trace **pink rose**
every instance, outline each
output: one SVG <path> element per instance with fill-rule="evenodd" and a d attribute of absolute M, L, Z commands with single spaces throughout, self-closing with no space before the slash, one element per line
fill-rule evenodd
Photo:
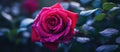
<path fill-rule="evenodd" d="M 74 29 L 76 25 L 76 22 L 78 18 L 78 14 L 65 10 L 61 7 L 60 3 L 55 4 L 54 6 L 48 7 L 44 7 L 41 11 L 37 16 L 32 26 L 32 41 L 37 42 L 35 41 L 42 42 L 43 46 L 44 46 L 54 51 L 56 51 L 57 48 L 59 43 L 61 42 L 68 43 L 72 38 L 75 34 Z"/>

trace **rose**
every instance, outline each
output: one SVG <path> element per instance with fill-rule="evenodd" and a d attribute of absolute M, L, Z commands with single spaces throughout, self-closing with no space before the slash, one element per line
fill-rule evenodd
<path fill-rule="evenodd" d="M 41 10 L 41 11 L 37 16 L 32 26 L 32 41 L 37 42 L 35 41 L 42 42 L 43 46 L 44 46 L 55 51 L 58 46 L 59 43 L 61 42 L 68 43 L 72 38 L 75 34 L 74 29 L 76 25 L 76 22 L 78 18 L 78 15 L 77 14 L 63 9 L 59 3 L 55 4 L 54 6 L 50 7 L 46 7 Z"/>
<path fill-rule="evenodd" d="M 63 9 L 59 3 L 55 4 L 55 5 L 51 7 L 47 7 L 43 8 L 36 18 L 32 26 L 32 41 L 36 42 L 37 41 L 42 42 L 43 46 L 44 46 L 55 51 L 58 46 L 59 42 L 61 42 L 68 43 L 72 38 L 75 34 L 74 29 L 76 25 L 76 23 L 78 16 L 77 14 Z"/>

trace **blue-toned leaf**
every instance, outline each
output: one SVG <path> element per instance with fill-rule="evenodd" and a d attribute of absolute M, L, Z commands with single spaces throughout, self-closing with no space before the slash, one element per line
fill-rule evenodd
<path fill-rule="evenodd" d="M 0 31 L 0 36 L 3 36 L 4 34 L 4 33 Z"/>
<path fill-rule="evenodd" d="M 67 2 L 61 2 L 61 4 L 64 9 L 68 9 L 69 7 L 69 3 Z"/>
<path fill-rule="evenodd" d="M 10 30 L 6 28 L 1 28 L 0 31 L 0 36 L 3 36 L 11 32 L 10 31 Z"/>
<path fill-rule="evenodd" d="M 103 45 L 99 46 L 96 50 L 96 52 L 113 52 L 120 46 L 116 45 Z"/>
<path fill-rule="evenodd" d="M 111 8 L 109 12 L 114 12 L 112 11 L 120 10 L 120 7 L 113 7 L 112 10 Z"/>
<path fill-rule="evenodd" d="M 117 37 L 115 41 L 116 43 L 120 44 L 120 37 Z"/>
<path fill-rule="evenodd" d="M 82 43 L 86 43 L 90 41 L 90 38 L 86 37 L 77 37 L 76 40 L 77 42 Z"/>
<path fill-rule="evenodd" d="M 28 38 L 30 38 L 30 34 L 31 36 L 30 32 L 24 32 L 22 33 L 23 37 Z"/>
<path fill-rule="evenodd" d="M 69 9 L 74 12 L 78 13 L 83 10 L 85 10 L 85 8 L 81 7 L 80 8 L 80 4 L 76 2 L 70 2 Z"/>
<path fill-rule="evenodd" d="M 99 31 L 100 35 L 107 37 L 111 37 L 113 35 L 118 33 L 119 31 L 116 29 L 112 28 L 108 28 L 104 30 L 100 32 Z"/>
<path fill-rule="evenodd" d="M 75 32 L 79 32 L 79 29 L 75 28 L 74 30 Z"/>
<path fill-rule="evenodd" d="M 80 4 L 77 2 L 72 2 L 74 1 L 70 2 L 70 5 L 78 7 L 80 7 Z"/>
<path fill-rule="evenodd" d="M 88 25 L 92 25 L 94 23 L 94 19 L 88 19 L 86 23 Z"/>
<path fill-rule="evenodd" d="M 72 42 L 68 43 L 70 44 L 63 44 L 64 52 L 68 52 L 72 45 Z"/>
<path fill-rule="evenodd" d="M 1 15 L 6 19 L 11 22 L 12 20 L 12 16 L 11 15 L 6 13 L 7 12 L 1 12 Z"/>
<path fill-rule="evenodd" d="M 94 32 L 95 30 L 95 28 L 89 25 L 86 24 L 85 23 L 82 27 L 83 30 L 87 32 L 90 31 Z"/>
<path fill-rule="evenodd" d="M 91 0 L 80 0 L 80 3 L 85 4 L 89 3 Z"/>
<path fill-rule="evenodd" d="M 12 7 L 12 11 L 11 9 L 13 15 L 18 16 L 20 13 L 20 4 L 16 2 L 15 2 Z"/>
<path fill-rule="evenodd" d="M 101 6 L 101 0 L 97 0 L 93 1 L 93 2 L 92 4 L 94 8 L 100 8 Z"/>
<path fill-rule="evenodd" d="M 110 9 L 108 13 L 113 16 L 118 15 L 120 15 L 120 7 L 112 7 L 114 8 Z"/>
<path fill-rule="evenodd" d="M 34 43 L 41 47 L 43 46 L 41 42 L 36 42 Z"/>
<path fill-rule="evenodd" d="M 81 11 L 80 14 L 82 16 L 88 16 L 92 14 L 93 13 L 99 9 L 97 7 L 96 9 L 84 11 Z"/>
<path fill-rule="evenodd" d="M 26 18 L 22 20 L 20 26 L 21 27 L 26 27 L 31 24 L 32 24 L 34 20 L 31 18 Z"/>
<path fill-rule="evenodd" d="M 28 28 L 19 28 L 17 32 L 20 33 L 28 30 L 26 29 Z"/>

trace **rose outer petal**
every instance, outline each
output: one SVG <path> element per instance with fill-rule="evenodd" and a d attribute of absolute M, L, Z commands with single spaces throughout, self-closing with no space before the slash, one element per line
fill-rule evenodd
<path fill-rule="evenodd" d="M 33 24 L 37 22 L 39 22 L 40 19 L 42 14 L 49 12 L 50 8 L 49 7 L 46 7 L 42 8 L 38 15 L 36 17 Z M 46 11 L 46 12 L 45 13 L 45 11 Z"/>
<path fill-rule="evenodd" d="M 68 17 L 70 17 L 72 21 L 72 27 L 73 31 L 76 25 L 76 23 L 78 19 L 78 14 L 76 13 L 71 12 L 63 9 L 63 7 L 59 4 L 61 3 L 58 3 L 54 5 L 50 8 L 54 8 L 52 9 L 56 8 L 60 8 L 58 9 L 65 12 L 64 13 L 67 13 Z M 61 14 L 63 15 L 65 14 Z"/>
<path fill-rule="evenodd" d="M 35 42 L 40 40 L 40 38 L 37 33 L 35 29 L 34 28 L 33 26 L 32 29 L 32 41 Z"/>
<path fill-rule="evenodd" d="M 76 27 L 76 23 L 78 19 L 78 14 L 76 13 L 71 12 L 66 10 L 64 10 L 68 15 L 71 19 L 72 21 L 72 26 L 71 27 L 74 32 L 74 28 Z"/>
<path fill-rule="evenodd" d="M 48 48 L 52 50 L 54 51 L 52 52 L 55 52 L 57 49 L 59 42 L 51 42 L 53 43 L 49 42 L 45 42 L 47 43 L 42 43 L 44 47 Z"/>
<path fill-rule="evenodd" d="M 63 7 L 59 4 L 61 3 L 57 3 L 54 5 L 50 7 L 52 8 L 56 8 L 63 9 Z"/>

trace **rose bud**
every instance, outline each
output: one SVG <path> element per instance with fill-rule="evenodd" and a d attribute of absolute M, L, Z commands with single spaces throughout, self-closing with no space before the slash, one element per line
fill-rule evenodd
<path fill-rule="evenodd" d="M 25 0 L 22 5 L 24 11 L 28 13 L 32 13 L 36 11 L 38 9 L 38 5 L 37 1 L 33 0 Z"/>

